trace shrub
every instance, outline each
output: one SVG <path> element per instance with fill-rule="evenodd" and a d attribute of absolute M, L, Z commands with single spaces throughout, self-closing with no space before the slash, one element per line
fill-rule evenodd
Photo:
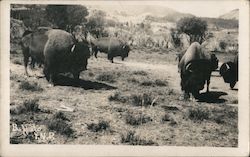
<path fill-rule="evenodd" d="M 10 113 L 13 114 L 20 114 L 30 112 L 37 112 L 41 111 L 39 107 L 38 101 L 40 100 L 37 99 L 34 99 L 30 100 L 25 100 L 22 105 L 20 105 L 12 106 L 10 109 Z"/>
<path fill-rule="evenodd" d="M 116 82 L 115 81 L 114 76 L 111 74 L 104 73 L 99 75 L 98 75 L 96 79 L 96 80 L 101 81 L 112 83 Z"/>
<path fill-rule="evenodd" d="M 16 59 L 12 62 L 15 64 L 22 65 L 22 62 L 20 60 Z"/>
<path fill-rule="evenodd" d="M 133 125 L 133 126 L 137 125 L 141 125 L 150 121 L 152 121 L 152 119 L 148 116 L 140 114 L 141 115 L 134 115 L 136 116 L 129 114 L 127 114 L 126 116 L 126 120 L 125 118 L 127 124 Z"/>
<path fill-rule="evenodd" d="M 198 121 L 208 120 L 209 118 L 209 114 L 210 114 L 208 110 L 206 109 L 194 108 L 196 109 L 191 108 L 193 109 L 189 109 L 188 112 L 188 116 L 191 120 Z"/>
<path fill-rule="evenodd" d="M 139 81 L 137 79 L 133 78 L 128 78 L 127 81 L 130 82 L 135 83 L 139 83 Z"/>
<path fill-rule="evenodd" d="M 158 79 L 156 79 L 155 82 L 156 85 L 159 86 L 166 86 L 168 84 L 166 82 Z"/>
<path fill-rule="evenodd" d="M 62 135 L 64 135 L 68 137 L 71 137 L 73 135 L 74 131 L 71 127 L 72 126 L 65 121 L 69 121 L 66 117 L 62 112 L 60 112 L 55 114 L 54 114 L 52 118 L 47 124 L 49 130 L 52 130 L 57 132 Z"/>
<path fill-rule="evenodd" d="M 225 50 L 227 46 L 227 43 L 224 41 L 220 41 L 219 44 L 219 48 L 220 46 L 221 50 Z"/>
<path fill-rule="evenodd" d="M 124 96 L 122 96 L 120 92 L 117 92 L 113 95 L 111 95 L 108 97 L 109 101 L 116 101 L 124 103 L 128 101 L 127 100 L 128 98 Z"/>
<path fill-rule="evenodd" d="M 28 100 L 24 101 L 23 105 L 25 109 L 25 111 L 30 112 L 36 112 L 40 111 L 38 101 L 40 100 L 36 99 L 31 99 L 33 100 Z"/>
<path fill-rule="evenodd" d="M 140 84 L 143 86 L 154 86 L 154 82 L 150 81 L 144 81 Z"/>
<path fill-rule="evenodd" d="M 99 123 L 95 124 L 96 123 L 87 124 L 87 128 L 93 132 L 97 132 L 107 130 L 109 127 L 110 129 L 110 126 L 108 122 L 106 121 L 100 121 Z"/>
<path fill-rule="evenodd" d="M 70 121 L 65 115 L 63 112 L 56 112 L 58 113 L 54 114 L 53 118 L 56 119 L 61 119 L 66 121 Z"/>
<path fill-rule="evenodd" d="M 19 84 L 19 89 L 33 91 L 43 91 L 43 88 L 40 87 L 40 84 L 39 86 L 37 82 L 33 83 L 32 84 L 26 81 L 22 81 L 20 85 Z"/>
<path fill-rule="evenodd" d="M 140 75 L 144 76 L 148 75 L 147 72 L 141 70 L 139 71 L 134 71 L 133 74 L 136 75 Z"/>
<path fill-rule="evenodd" d="M 151 140 L 146 140 L 142 139 L 138 136 L 136 136 L 134 131 L 130 131 L 126 133 L 127 134 L 121 136 L 121 143 L 128 143 L 130 145 L 159 145 Z"/>
<path fill-rule="evenodd" d="M 153 99 L 151 95 L 147 94 L 143 93 L 145 94 L 139 95 L 131 95 L 131 101 L 134 106 L 152 106 L 156 104 L 155 100 L 157 99 Z"/>

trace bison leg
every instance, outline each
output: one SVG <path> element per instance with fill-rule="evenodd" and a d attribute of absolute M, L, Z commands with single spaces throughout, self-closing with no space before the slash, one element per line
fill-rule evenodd
<path fill-rule="evenodd" d="M 27 50 L 23 50 L 24 60 L 25 73 L 28 77 L 29 75 L 27 69 L 28 64 L 30 55 L 29 56 L 29 51 L 26 49 Z"/>
<path fill-rule="evenodd" d="M 122 61 L 124 61 L 124 57 L 122 57 Z"/>
<path fill-rule="evenodd" d="M 79 80 L 79 77 L 80 73 L 79 72 L 75 72 L 74 71 L 73 76 L 75 80 Z"/>
<path fill-rule="evenodd" d="M 182 93 L 180 97 L 179 96 L 179 100 L 182 100 L 180 101 L 184 100 L 188 100 L 190 98 L 190 94 L 188 92 L 184 91 L 182 91 Z"/>
<path fill-rule="evenodd" d="M 107 57 L 108 57 L 108 61 L 109 59 L 112 64 L 113 62 L 113 57 L 109 56 L 111 55 L 109 53 Z"/>
<path fill-rule="evenodd" d="M 231 82 L 230 83 L 230 88 L 233 89 L 236 83 L 235 81 Z"/>
<path fill-rule="evenodd" d="M 206 91 L 208 94 L 209 90 L 210 80 L 211 79 L 207 80 L 207 91 Z"/>
<path fill-rule="evenodd" d="M 35 62 L 36 62 L 34 58 L 32 57 L 31 56 L 31 61 L 30 65 L 31 69 L 34 69 L 35 67 Z"/>
<path fill-rule="evenodd" d="M 45 64 L 43 72 L 47 81 L 49 82 L 50 80 L 50 72 L 46 64 Z"/>

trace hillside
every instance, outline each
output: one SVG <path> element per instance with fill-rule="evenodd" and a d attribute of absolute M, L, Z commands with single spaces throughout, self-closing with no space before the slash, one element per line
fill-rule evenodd
<path fill-rule="evenodd" d="M 96 5 L 94 6 L 89 6 L 87 7 L 91 10 L 95 9 L 97 10 L 101 10 L 107 13 L 108 16 L 115 17 L 121 21 L 124 21 L 126 18 L 129 22 L 131 18 L 132 19 L 135 19 L 131 21 L 134 22 L 139 21 L 143 21 L 143 19 L 154 19 L 154 21 L 167 22 L 167 21 L 171 22 L 175 22 L 179 20 L 179 19 L 183 17 L 186 17 L 195 16 L 190 14 L 181 13 L 170 8 L 162 6 L 154 6 L 140 5 L 140 7 L 139 7 L 135 5 L 125 5 L 119 6 L 117 5 L 116 7 L 112 6 L 102 6 Z"/>
<path fill-rule="evenodd" d="M 219 17 L 219 18 L 226 19 L 239 20 L 239 9 L 234 9 L 236 10 L 233 10 L 228 13 L 224 14 L 220 16 Z"/>

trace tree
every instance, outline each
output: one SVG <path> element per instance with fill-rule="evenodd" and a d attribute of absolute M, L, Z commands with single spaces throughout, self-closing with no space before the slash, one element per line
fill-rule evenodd
<path fill-rule="evenodd" d="M 106 16 L 105 12 L 99 10 L 95 10 L 91 13 L 93 14 L 89 16 L 88 21 L 86 25 L 86 27 L 90 33 L 94 34 L 97 38 L 101 36 L 102 36 L 103 32 L 104 32 L 104 28 L 106 20 L 105 21 Z"/>
<path fill-rule="evenodd" d="M 205 33 L 207 30 L 207 22 L 200 19 L 201 18 L 193 17 L 185 17 L 181 19 L 177 22 L 177 30 L 181 33 L 186 33 L 190 38 L 190 45 L 193 42 L 198 41 L 196 42 L 202 43 L 205 37 Z"/>
<path fill-rule="evenodd" d="M 77 5 L 48 5 L 46 8 L 46 16 L 49 21 L 57 26 L 58 28 L 71 32 L 71 28 L 72 29 L 77 25 L 79 25 L 85 22 L 86 22 L 86 16 L 88 15 L 88 11 L 86 7 L 85 6 Z"/>
<path fill-rule="evenodd" d="M 224 41 L 220 41 L 219 44 L 219 48 L 220 46 L 221 50 L 225 50 L 227 46 L 227 43 Z"/>

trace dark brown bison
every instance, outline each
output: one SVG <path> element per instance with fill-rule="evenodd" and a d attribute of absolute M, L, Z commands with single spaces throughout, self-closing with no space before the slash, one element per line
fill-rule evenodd
<path fill-rule="evenodd" d="M 87 69 L 88 58 L 90 57 L 90 53 L 88 45 L 88 43 L 84 41 L 80 42 L 77 42 L 71 34 L 65 31 L 57 29 L 52 30 L 48 31 L 48 40 L 45 45 L 44 52 L 44 73 L 47 80 L 51 83 L 55 84 L 59 73 L 64 73 L 68 72 L 72 73 L 75 79 L 79 79 L 80 72 Z"/>
<path fill-rule="evenodd" d="M 196 98 L 200 97 L 199 96 L 199 91 L 203 89 L 204 88 L 204 84 L 207 83 L 207 92 L 209 92 L 209 86 L 210 82 L 211 72 L 218 67 L 218 60 L 214 54 L 211 55 L 205 51 L 202 47 L 198 42 L 193 42 L 190 46 L 185 53 L 181 59 L 178 65 L 179 71 L 180 71 L 181 81 L 181 89 L 184 93 L 183 98 L 185 99 L 189 98 L 191 92 L 191 94 Z"/>
<path fill-rule="evenodd" d="M 220 70 L 220 74 L 223 78 L 225 83 L 229 83 L 231 89 L 234 88 L 235 85 L 238 81 L 238 55 L 236 56 L 235 57 L 233 61 L 226 62 L 221 65 Z"/>
<path fill-rule="evenodd" d="M 107 58 L 113 63 L 113 58 L 119 56 L 124 60 L 124 58 L 128 57 L 129 51 L 130 51 L 130 47 L 129 46 L 118 39 L 117 38 L 113 38 L 103 37 L 104 38 L 100 38 L 94 42 L 93 51 L 96 58 L 97 58 L 97 54 L 99 51 L 107 54 Z"/>
<path fill-rule="evenodd" d="M 46 29 L 42 28 L 33 32 L 31 31 L 25 31 L 22 38 L 21 45 L 24 58 L 24 62 L 25 70 L 26 75 L 28 76 L 27 66 L 29 62 L 29 58 L 31 58 L 31 67 L 34 68 L 35 64 L 36 63 L 40 64 L 40 65 L 44 63 L 44 57 L 43 53 L 44 47 L 48 39 L 48 36 L 47 31 L 50 29 Z"/>

